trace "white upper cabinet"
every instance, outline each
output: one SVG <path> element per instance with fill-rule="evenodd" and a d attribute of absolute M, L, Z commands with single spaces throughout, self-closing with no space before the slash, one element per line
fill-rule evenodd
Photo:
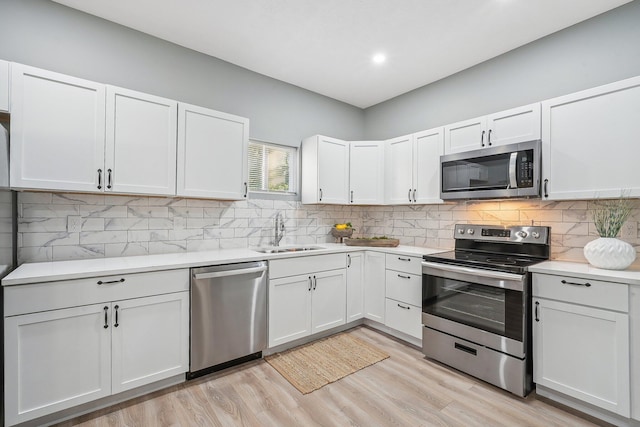
<path fill-rule="evenodd" d="M 441 127 L 413 134 L 391 139 L 386 141 L 385 160 L 385 199 L 387 204 L 434 203 L 442 203 L 440 196 L 440 157 L 443 151 L 443 132 Z"/>
<path fill-rule="evenodd" d="M 177 102 L 175 101 L 116 87 L 107 86 L 105 170 L 105 191 L 124 193 L 163 195 L 175 195 L 176 167 Z"/>
<path fill-rule="evenodd" d="M 542 102 L 543 129 L 542 133 L 543 171 L 543 198 L 551 200 L 572 199 L 590 199 L 596 197 L 618 197 L 623 189 L 632 197 L 640 197 L 640 175 L 637 171 L 637 148 L 640 141 L 640 77 L 636 77 Z"/>
<path fill-rule="evenodd" d="M 445 153 L 448 154 L 467 151 L 508 144 L 540 139 L 541 126 L 540 113 L 540 104 L 536 103 L 488 115 L 451 124 L 444 127 Z"/>
<path fill-rule="evenodd" d="M 48 189 L 99 192 L 104 183 L 105 86 L 97 83 L 14 63 L 11 67 L 11 115 L 11 185 L 16 188 Z"/>
<path fill-rule="evenodd" d="M 380 141 L 352 141 L 350 144 L 350 158 L 349 179 L 350 185 L 349 202 L 353 204 L 362 204 L 371 205 L 384 203 L 384 142 Z"/>
<path fill-rule="evenodd" d="M 10 102 L 9 93 L 9 80 L 10 66 L 8 62 L 0 60 L 0 111 L 9 111 Z"/>
<path fill-rule="evenodd" d="M 249 134 L 249 119 L 179 102 L 178 115 L 177 193 L 180 196 L 239 200 L 247 197 L 247 154 Z"/>
<path fill-rule="evenodd" d="M 349 204 L 349 142 L 320 135 L 316 135 L 302 140 L 302 189 L 301 193 L 302 203 Z"/>

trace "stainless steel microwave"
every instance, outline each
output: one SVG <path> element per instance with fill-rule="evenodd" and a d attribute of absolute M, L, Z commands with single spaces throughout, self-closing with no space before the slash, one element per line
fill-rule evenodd
<path fill-rule="evenodd" d="M 527 198 L 540 197 L 541 153 L 541 140 L 530 141 L 441 156 L 441 200 L 467 199 L 502 198 Z"/>

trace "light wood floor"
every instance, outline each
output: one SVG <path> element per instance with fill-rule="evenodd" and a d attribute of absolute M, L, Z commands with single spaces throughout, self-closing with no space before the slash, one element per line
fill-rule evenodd
<path fill-rule="evenodd" d="M 595 426 L 590 422 L 536 399 L 534 394 L 523 400 L 499 389 L 425 359 L 420 351 L 367 327 L 358 327 L 349 332 L 389 353 L 391 357 L 307 395 L 302 395 L 262 359 L 207 376 L 60 424 L 59 427 L 76 426 L 347 426 L 543 426 Z"/>

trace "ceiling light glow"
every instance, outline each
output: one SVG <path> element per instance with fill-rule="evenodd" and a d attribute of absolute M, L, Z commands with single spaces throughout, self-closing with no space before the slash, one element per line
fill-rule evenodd
<path fill-rule="evenodd" d="M 381 64 L 385 62 L 386 61 L 386 57 L 384 54 L 380 53 L 377 53 L 379 54 L 375 54 L 372 58 L 372 61 L 376 64 Z"/>

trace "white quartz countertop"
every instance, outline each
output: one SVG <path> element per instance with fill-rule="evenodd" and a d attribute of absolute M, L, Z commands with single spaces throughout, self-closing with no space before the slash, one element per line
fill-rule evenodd
<path fill-rule="evenodd" d="M 573 277 L 614 282 L 620 282 L 635 285 L 640 285 L 640 266 L 634 265 L 625 270 L 611 270 L 601 269 L 594 267 L 589 264 L 583 263 L 560 261 L 546 261 L 529 267 L 529 272 L 558 275 L 569 275 Z"/>
<path fill-rule="evenodd" d="M 209 251 L 154 255 L 65 261 L 59 261 L 22 264 L 2 280 L 2 286 L 20 285 L 101 276 L 196 267 L 250 261 L 281 259 L 304 256 L 311 256 L 332 253 L 343 253 L 367 250 L 409 256 L 420 256 L 445 251 L 440 249 L 406 246 L 400 246 L 393 248 L 363 247 L 331 243 L 323 243 L 315 245 L 305 245 L 322 247 L 323 249 L 308 251 L 277 253 L 260 253 L 250 248 L 232 249 L 224 249 Z"/>

